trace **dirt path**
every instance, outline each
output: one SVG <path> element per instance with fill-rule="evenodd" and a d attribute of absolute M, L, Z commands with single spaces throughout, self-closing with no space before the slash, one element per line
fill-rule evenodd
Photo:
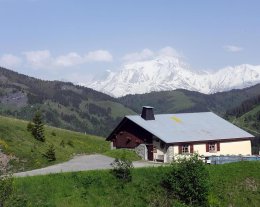
<path fill-rule="evenodd" d="M 93 154 L 95 155 L 85 155 L 77 156 L 70 160 L 66 162 L 50 166 L 43 168 L 30 171 L 23 172 L 17 173 L 14 174 L 15 177 L 22 177 L 26 176 L 43 175 L 53 173 L 67 172 L 80 171 L 94 170 L 103 169 L 109 169 L 111 168 L 110 163 L 114 162 L 114 158 L 113 158 L 98 154 Z M 158 166 L 158 164 L 142 161 L 137 161 L 133 162 L 134 167 L 143 167 L 154 166 Z"/>

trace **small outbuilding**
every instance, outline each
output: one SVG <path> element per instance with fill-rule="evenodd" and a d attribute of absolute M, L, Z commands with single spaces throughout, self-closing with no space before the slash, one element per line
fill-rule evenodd
<path fill-rule="evenodd" d="M 141 115 L 135 115 L 125 116 L 123 119 L 107 138 L 108 141 L 111 141 L 111 147 L 115 149 L 118 148 L 126 148 L 135 150 L 143 159 L 148 160 L 155 161 L 170 162 L 176 155 L 197 153 L 206 157 L 214 155 L 251 155 L 251 140 L 254 136 L 241 129 L 211 112 L 190 113 L 168 114 L 162 114 L 154 115 L 153 107 L 148 106 L 144 106 Z"/>

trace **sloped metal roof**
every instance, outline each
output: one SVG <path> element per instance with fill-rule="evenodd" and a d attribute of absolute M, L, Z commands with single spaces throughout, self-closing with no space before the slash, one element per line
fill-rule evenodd
<path fill-rule="evenodd" d="M 167 143 L 199 141 L 208 140 L 232 139 L 235 138 L 250 138 L 254 136 L 241 129 L 211 112 L 201 112 L 199 113 L 190 113 L 168 114 L 163 114 L 155 115 L 155 120 L 144 120 L 141 116 L 135 115 L 126 116 L 126 118 L 130 120 L 143 128 L 162 140 Z"/>

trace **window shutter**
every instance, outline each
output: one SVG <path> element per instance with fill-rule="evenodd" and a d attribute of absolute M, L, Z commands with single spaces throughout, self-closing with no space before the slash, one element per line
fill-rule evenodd
<path fill-rule="evenodd" d="M 209 152 L 209 143 L 206 143 L 206 152 Z"/>
<path fill-rule="evenodd" d="M 220 151 L 220 142 L 217 142 L 217 151 Z"/>
<path fill-rule="evenodd" d="M 179 154 L 182 154 L 182 145 L 179 145 L 178 148 Z"/>
<path fill-rule="evenodd" d="M 190 144 L 190 153 L 193 153 L 194 152 L 193 145 L 194 144 Z"/>

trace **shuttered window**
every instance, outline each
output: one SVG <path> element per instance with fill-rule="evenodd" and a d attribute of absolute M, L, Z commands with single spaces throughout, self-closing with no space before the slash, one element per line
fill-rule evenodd
<path fill-rule="evenodd" d="M 206 152 L 215 153 L 215 152 L 220 151 L 220 143 L 218 142 L 209 142 L 211 143 L 206 143 Z"/>
<path fill-rule="evenodd" d="M 181 154 L 182 154 L 182 145 L 179 145 L 178 148 L 178 153 Z"/>
<path fill-rule="evenodd" d="M 178 153 L 181 154 L 194 153 L 194 148 L 193 144 L 182 144 L 184 145 L 179 145 L 178 148 Z"/>
<path fill-rule="evenodd" d="M 194 151 L 194 149 L 193 144 L 190 144 L 190 153 L 193 153 Z"/>
<path fill-rule="evenodd" d="M 217 145 L 217 151 L 220 151 L 220 142 L 218 142 Z"/>
<path fill-rule="evenodd" d="M 209 152 L 209 143 L 206 143 L 206 152 Z"/>

